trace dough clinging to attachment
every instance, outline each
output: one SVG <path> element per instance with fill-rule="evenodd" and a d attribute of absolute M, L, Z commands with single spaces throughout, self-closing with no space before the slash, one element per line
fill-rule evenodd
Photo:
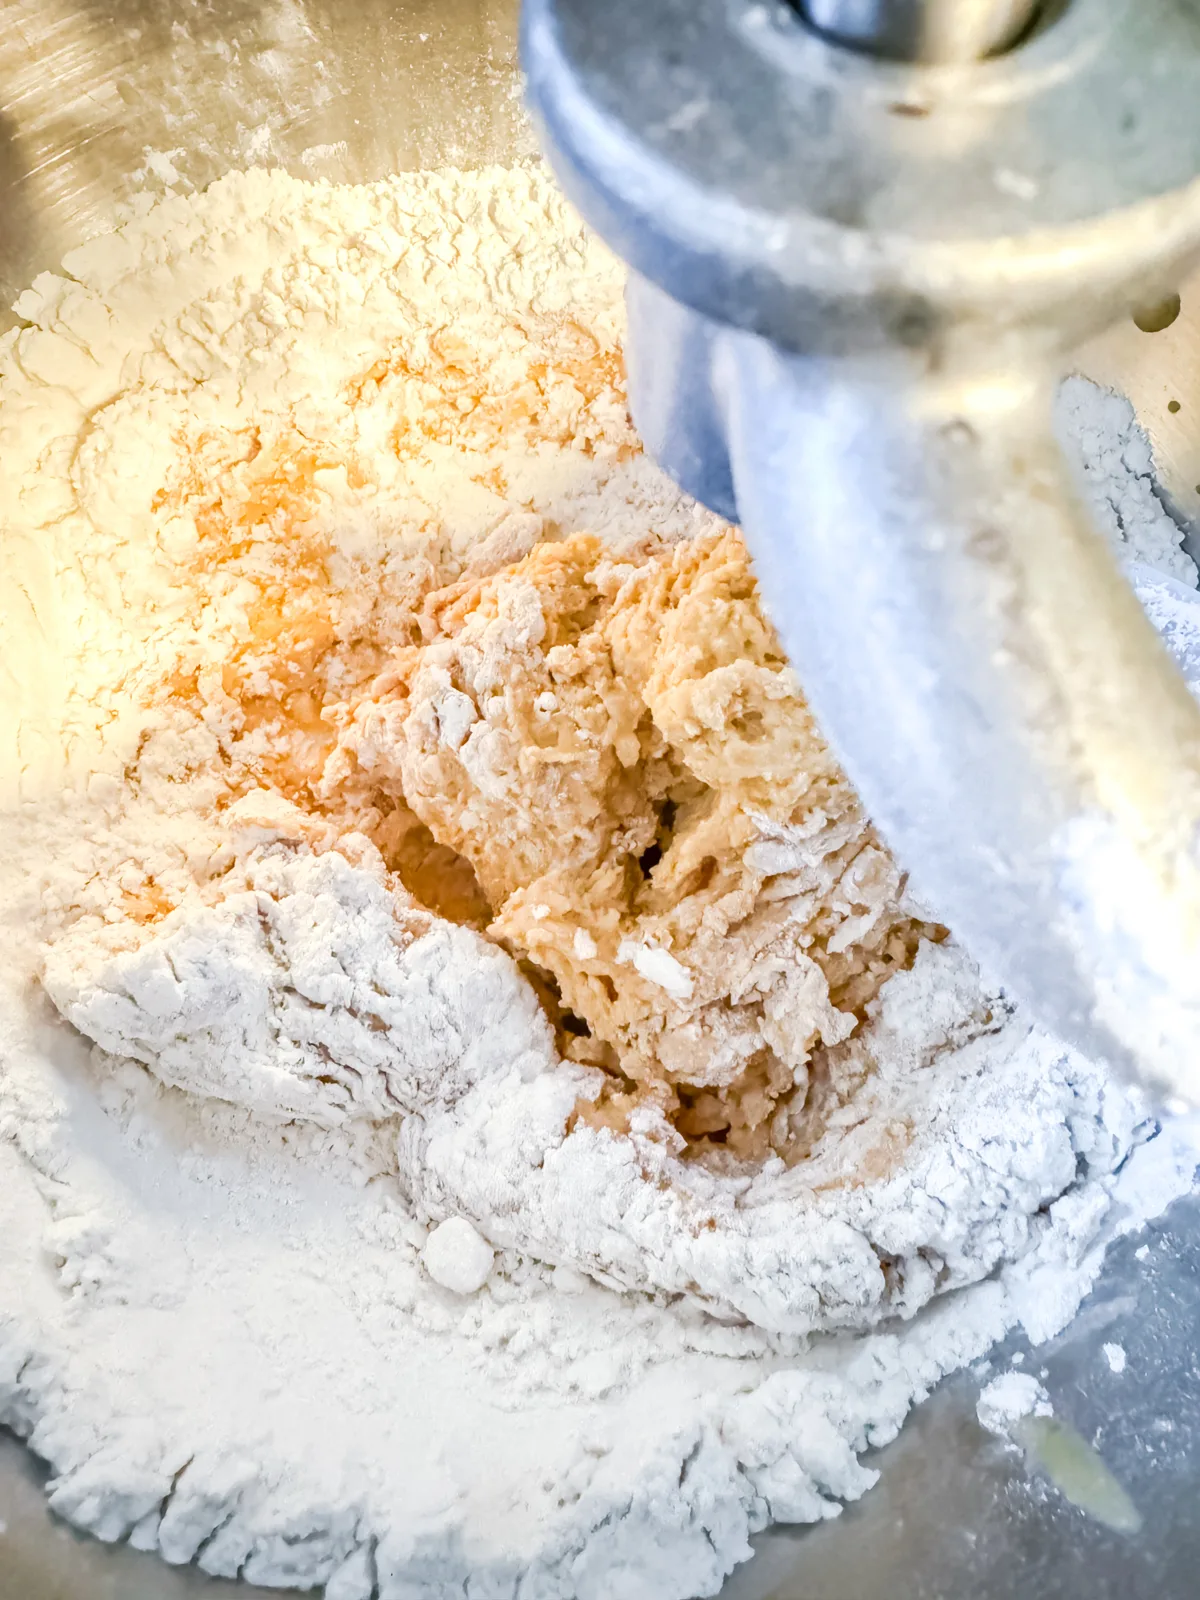
<path fill-rule="evenodd" d="M 502 570 L 430 597 L 425 608 L 427 642 L 402 652 L 342 739 L 369 781 L 397 791 L 438 841 L 468 859 L 493 912 L 490 932 L 533 967 L 555 1002 L 566 1052 L 607 1070 L 609 1088 L 583 1115 L 622 1128 L 634 1106 L 648 1100 L 660 1106 L 684 1135 L 750 1157 L 791 1147 L 811 1070 L 846 1041 L 886 977 L 910 964 L 922 938 L 941 936 L 904 907 L 902 876 L 876 837 L 819 731 L 762 608 L 741 537 L 732 530 L 671 544 L 652 541 L 614 552 L 586 534 L 543 544 Z"/>

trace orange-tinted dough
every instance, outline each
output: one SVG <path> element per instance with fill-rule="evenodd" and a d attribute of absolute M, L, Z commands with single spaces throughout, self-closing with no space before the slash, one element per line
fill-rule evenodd
<path fill-rule="evenodd" d="M 741 537 L 730 530 L 688 541 L 609 551 L 590 535 L 543 543 L 497 572 L 429 597 L 423 613 L 427 643 L 404 650 L 342 735 L 361 778 L 402 799 L 438 842 L 469 861 L 493 914 L 490 932 L 553 980 L 567 1052 L 607 1068 L 611 1089 L 588 1114 L 622 1127 L 640 1100 L 659 1102 L 686 1137 L 723 1143 L 738 1155 L 760 1155 L 789 1136 L 774 1120 L 782 1104 L 801 1105 L 814 1058 L 824 1070 L 890 972 L 909 964 L 922 937 L 940 935 L 901 906 L 902 882 L 818 730 L 761 606 Z"/>

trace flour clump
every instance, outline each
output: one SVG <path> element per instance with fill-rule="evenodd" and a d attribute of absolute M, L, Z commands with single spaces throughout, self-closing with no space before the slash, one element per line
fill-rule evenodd
<path fill-rule="evenodd" d="M 495 1254 L 468 1221 L 453 1216 L 438 1224 L 431 1232 L 422 1252 L 423 1263 L 431 1278 L 443 1287 L 458 1295 L 469 1295 L 481 1288 L 492 1270 Z"/>

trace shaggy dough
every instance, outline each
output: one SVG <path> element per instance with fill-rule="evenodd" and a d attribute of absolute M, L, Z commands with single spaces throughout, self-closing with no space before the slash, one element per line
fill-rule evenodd
<path fill-rule="evenodd" d="M 873 831 L 815 724 L 760 603 L 741 537 L 728 530 L 669 545 L 653 540 L 617 551 L 586 535 L 542 543 L 499 570 L 430 595 L 423 606 L 424 643 L 404 650 L 342 733 L 338 780 L 350 773 L 404 802 L 438 842 L 468 860 L 493 914 L 489 932 L 527 962 L 556 1012 L 564 1054 L 607 1071 L 606 1092 L 580 1114 L 623 1129 L 633 1108 L 650 1100 L 689 1138 L 723 1144 L 738 1157 L 797 1152 L 810 1071 L 830 1079 L 830 1053 L 847 1040 L 886 978 L 910 964 L 922 939 L 942 935 L 905 908 L 901 875 Z"/>
<path fill-rule="evenodd" d="M 154 923 L 81 917 L 44 955 L 44 988 L 64 1016 L 105 1050 L 143 1062 L 167 1085 L 243 1105 L 271 1118 L 307 1120 L 331 1128 L 357 1116 L 383 1122 L 402 1115 L 455 1107 L 480 1076 L 503 1067 L 535 1073 L 554 1065 L 553 1039 L 545 1017 L 509 958 L 475 932 L 426 913 L 395 881 L 368 840 L 351 834 L 318 854 L 304 837 L 305 817 L 294 811 L 224 874 L 192 892 L 185 902 Z M 464 992 L 462 973 L 470 972 L 470 993 Z"/>
<path fill-rule="evenodd" d="M 906 909 L 900 881 L 813 724 L 758 603 L 736 534 L 614 548 L 582 535 L 556 541 L 534 525 L 509 528 L 448 587 L 425 589 L 388 675 L 338 705 L 320 740 L 299 729 L 304 766 L 286 767 L 287 740 L 254 746 L 278 757 L 269 787 L 246 762 L 188 870 L 79 904 L 44 952 L 43 984 L 62 1014 L 106 1051 L 144 1062 L 166 1085 L 327 1129 L 366 1118 L 395 1160 L 395 1178 L 422 1221 L 467 1218 L 495 1248 L 516 1249 L 622 1288 L 653 1289 L 784 1333 L 871 1325 L 885 1314 L 903 1315 L 1023 1249 L 1042 1207 L 1074 1180 L 1078 1160 L 1066 1108 L 1078 1102 L 1069 1064 L 1035 1043 L 982 992 L 967 959 Z M 450 863 L 438 910 L 403 883 Z M 277 776 L 293 769 L 305 778 L 289 802 Z M 136 781 L 153 785 L 156 769 L 143 752 Z M 541 978 L 542 1007 L 517 963 Z"/>
<path fill-rule="evenodd" d="M 511 958 L 480 935 L 417 908 L 365 838 L 331 835 L 297 809 L 259 792 L 232 807 L 236 859 L 158 919 L 81 917 L 45 952 L 44 987 L 64 1015 L 108 1053 L 145 1062 L 165 1085 L 230 1101 L 263 1117 L 333 1129 L 356 1119 L 372 1122 L 395 1161 L 395 1175 L 422 1221 L 474 1223 L 492 1247 L 515 1248 L 622 1288 L 655 1289 L 783 1333 L 870 1325 L 886 1314 L 908 1315 L 937 1291 L 971 1281 L 1025 1241 L 1041 1207 L 1075 1177 L 1077 1157 L 1064 1107 L 1080 1103 L 1062 1062 L 1043 1049 L 1031 1067 L 1022 1025 L 992 1016 L 965 955 L 948 944 L 923 943 L 913 969 L 886 985 L 845 1050 L 861 1058 L 861 1086 L 808 1160 L 787 1171 L 777 1159 L 730 1177 L 698 1162 L 652 1104 L 633 1111 L 627 1136 L 586 1123 L 575 1110 L 603 1093 L 605 1073 L 557 1058 L 550 1024 Z M 1009 1029 L 1011 1048 L 980 1078 L 992 1042 L 976 1036 L 1000 1026 Z M 1011 1165 L 997 1152 L 1025 1149 L 1038 1142 L 1039 1160 Z M 1013 1079 L 1030 1088 L 1013 1125 Z M 472 1249 L 479 1273 L 490 1250 L 479 1241 Z"/>

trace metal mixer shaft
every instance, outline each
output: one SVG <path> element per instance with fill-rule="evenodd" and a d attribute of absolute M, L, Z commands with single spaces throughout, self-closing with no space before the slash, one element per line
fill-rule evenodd
<path fill-rule="evenodd" d="M 980 60 L 1012 45 L 1032 25 L 1040 9 L 1040 0 L 800 0 L 799 9 L 813 27 L 830 39 L 884 58 L 910 62 L 947 62 Z"/>
<path fill-rule="evenodd" d="M 613 0 L 600 22 L 589 0 L 525 0 L 523 57 L 546 148 L 570 195 L 631 267 L 629 357 L 632 410 L 650 449 L 687 490 L 745 527 L 774 619 L 822 724 L 917 889 L 981 960 L 1063 1037 L 1165 1091 L 1200 1097 L 1200 714 L 1079 502 L 1050 428 L 1053 390 L 1074 345 L 1135 306 L 1166 297 L 1200 254 L 1200 9 L 1190 0 L 1078 0 L 1039 7 L 1016 0 L 706 0 Z"/>

